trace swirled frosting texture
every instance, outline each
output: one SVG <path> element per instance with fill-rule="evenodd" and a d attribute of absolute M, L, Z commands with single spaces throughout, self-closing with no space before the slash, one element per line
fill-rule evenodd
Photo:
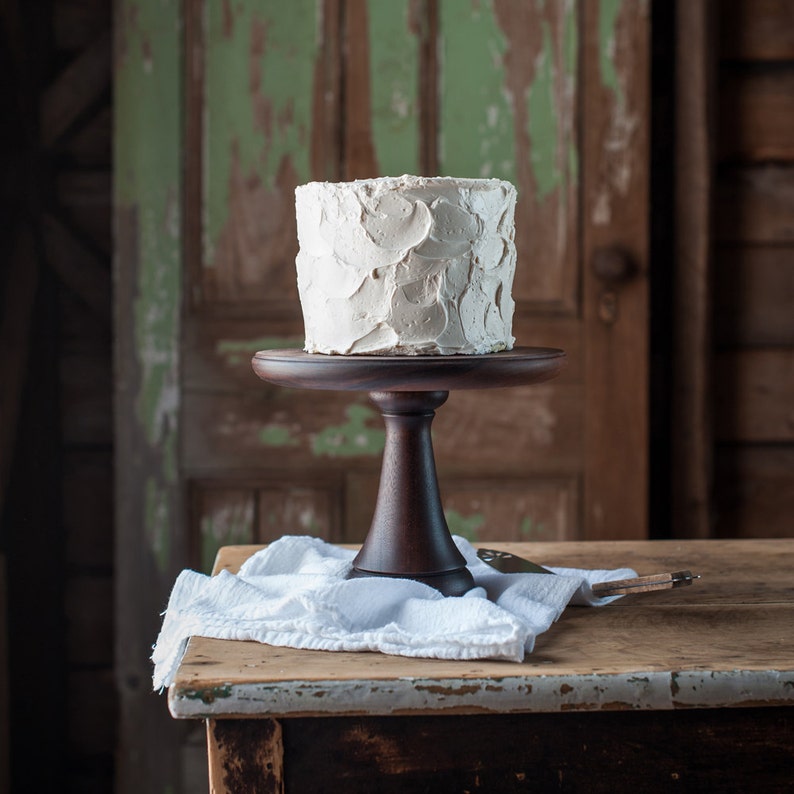
<path fill-rule="evenodd" d="M 296 188 L 297 227 L 300 249 L 296 260 L 299 292 L 304 317 L 307 352 L 328 354 L 439 355 L 488 353 L 512 348 L 514 341 L 511 331 L 514 304 L 511 293 L 515 267 L 514 220 L 516 190 L 509 182 L 493 179 L 424 178 L 407 175 L 342 183 L 313 182 Z"/>

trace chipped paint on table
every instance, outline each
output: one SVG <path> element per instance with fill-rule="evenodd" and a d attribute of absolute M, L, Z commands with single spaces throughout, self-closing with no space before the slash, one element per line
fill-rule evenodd
<path fill-rule="evenodd" d="M 789 630 L 794 612 L 789 574 L 794 561 L 794 540 L 771 541 L 667 541 L 491 543 L 487 544 L 548 565 L 606 568 L 622 562 L 641 572 L 693 568 L 704 577 L 690 588 L 627 597 L 601 608 L 568 608 L 556 623 L 536 639 L 534 651 L 521 663 L 485 659 L 457 660 L 409 658 L 376 653 L 333 653 L 192 637 L 169 693 L 169 706 L 174 717 L 357 715 L 519 713 L 700 709 L 794 705 L 794 637 Z M 258 547 L 222 548 L 215 569 L 234 572 Z"/>
<path fill-rule="evenodd" d="M 590 674 L 493 678 L 429 679 L 400 678 L 395 680 L 290 681 L 288 685 L 271 683 L 225 684 L 206 689 L 170 688 L 169 707 L 173 716 L 179 718 L 202 718 L 256 715 L 262 716 L 345 715 L 386 715 L 435 712 L 444 713 L 546 713 L 575 711 L 660 710 L 794 704 L 794 674 L 790 671 L 727 671 L 716 673 L 683 670 L 674 672 L 637 672 L 630 675 Z"/>

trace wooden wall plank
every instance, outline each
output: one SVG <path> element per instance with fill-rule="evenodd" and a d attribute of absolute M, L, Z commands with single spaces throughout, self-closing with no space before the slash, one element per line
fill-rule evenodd
<path fill-rule="evenodd" d="M 41 117 L 42 141 L 45 147 L 51 146 L 68 131 L 81 115 L 85 114 L 110 86 L 112 37 L 109 27 L 100 31 L 92 43 L 81 50 L 79 54 L 69 66 L 60 72 L 54 83 L 47 89 L 42 98 Z"/>
<path fill-rule="evenodd" d="M 18 233 L 15 248 L 10 257 L 10 269 L 14 276 L 14 290 L 5 289 L 3 293 L 3 310 L 0 316 L 0 370 L 3 374 L 2 412 L 0 416 L 0 509 L 5 505 L 6 492 L 16 440 L 21 404 L 24 394 L 34 308 L 39 282 L 39 264 L 32 231 L 24 226 Z"/>
<path fill-rule="evenodd" d="M 714 12 L 713 3 L 679 0 L 676 6 L 676 36 L 675 201 L 675 218 L 672 363 L 673 371 L 671 426 L 675 429 L 671 436 L 671 524 L 676 535 L 682 537 L 709 537 L 711 526 L 712 439 L 711 431 L 712 259 L 712 177 L 715 154 L 715 44 L 713 40 Z"/>
<path fill-rule="evenodd" d="M 794 246 L 750 246 L 738 245 L 718 247 L 715 254 L 714 325 L 715 343 L 719 346 L 757 346 L 794 345 Z"/>
<path fill-rule="evenodd" d="M 111 670 L 113 662 L 113 582 L 109 575 L 83 575 L 70 578 L 65 595 L 65 614 L 68 626 L 67 654 L 70 666 L 77 667 L 105 668 Z"/>
<path fill-rule="evenodd" d="M 794 490 L 791 479 L 794 468 L 794 447 L 751 445 L 740 447 L 724 445 L 717 447 L 715 465 L 717 475 L 715 481 L 715 536 L 727 538 L 748 538 L 791 537 L 791 517 L 794 513 Z"/>
<path fill-rule="evenodd" d="M 66 564 L 73 572 L 89 570 L 105 572 L 109 577 L 112 569 L 113 551 L 113 485 L 112 452 L 109 447 L 105 449 L 73 449 L 65 452 L 63 469 L 63 518 L 66 537 Z"/>
<path fill-rule="evenodd" d="M 65 170 L 58 173 L 56 190 L 58 201 L 68 212 L 70 223 L 77 228 L 109 259 L 113 250 L 113 228 L 111 220 L 112 208 L 111 200 L 113 176 L 107 168 L 84 170 Z"/>
<path fill-rule="evenodd" d="M 794 61 L 789 68 L 783 69 L 776 67 L 764 70 L 722 69 L 720 90 L 720 119 L 719 154 L 722 159 L 746 162 L 761 161 L 794 161 Z"/>
<path fill-rule="evenodd" d="M 0 555 L 0 792 L 7 794 L 10 790 L 10 714 L 9 703 L 10 681 L 9 652 L 9 629 L 6 560 L 6 555 L 3 551 Z"/>
<path fill-rule="evenodd" d="M 110 327 L 111 321 L 111 280 L 108 266 L 58 219 L 51 215 L 46 215 L 43 220 L 44 242 L 48 264 L 53 268 L 66 286 L 70 289 L 94 312 Z M 106 184 L 109 196 L 109 183 Z"/>
<path fill-rule="evenodd" d="M 648 326 L 649 197 L 650 41 L 650 11 L 647 3 L 588 2 L 584 4 L 583 83 L 583 215 L 583 333 L 587 341 L 585 349 L 585 474 L 583 523 L 589 540 L 647 537 L 648 525 L 648 484 L 649 413 L 648 378 L 649 354 L 648 334 L 640 331 Z M 602 283 L 592 268 L 594 253 L 600 249 L 618 251 L 629 258 L 636 270 L 632 276 L 618 285 Z"/>
<path fill-rule="evenodd" d="M 732 350 L 717 354 L 715 358 L 715 382 L 720 385 L 715 394 L 715 435 L 719 441 L 764 442 L 794 442 L 794 348 L 764 350 Z"/>
<path fill-rule="evenodd" d="M 794 8 L 789 0 L 719 0 L 719 16 L 721 47 L 721 55 L 723 59 L 755 61 L 794 60 Z"/>
<path fill-rule="evenodd" d="M 794 205 L 794 166 L 769 164 L 752 167 L 748 166 L 723 169 L 718 175 L 715 188 L 715 234 L 718 241 L 724 243 L 794 243 L 794 219 L 790 208 Z"/>

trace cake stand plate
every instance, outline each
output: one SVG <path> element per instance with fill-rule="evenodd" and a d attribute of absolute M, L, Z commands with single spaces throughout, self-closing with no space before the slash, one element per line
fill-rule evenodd
<path fill-rule="evenodd" d="M 367 391 L 385 419 L 386 435 L 379 490 L 371 526 L 363 546 L 353 562 L 353 576 L 384 576 L 415 579 L 430 585 L 446 595 L 462 595 L 474 585 L 462 555 L 454 545 L 443 513 L 430 434 L 432 420 L 451 390 L 496 388 L 538 383 L 555 377 L 566 364 L 565 352 L 554 348 L 523 348 L 493 354 L 445 356 L 330 356 L 294 350 L 270 350 L 257 352 L 252 361 L 254 372 L 265 381 L 285 387 L 348 391 Z"/>

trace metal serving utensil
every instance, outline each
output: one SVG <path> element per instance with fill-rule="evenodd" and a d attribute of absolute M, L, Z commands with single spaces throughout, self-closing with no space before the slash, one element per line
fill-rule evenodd
<path fill-rule="evenodd" d="M 682 570 L 598 583 L 590 584 L 593 594 L 600 597 L 671 589 L 691 585 L 695 579 L 699 579 L 700 575 L 694 575 L 688 570 Z M 508 552 L 491 549 L 480 548 L 476 551 L 479 558 L 497 570 L 504 573 L 536 573 L 553 574 L 553 572 L 535 563 Z"/>

